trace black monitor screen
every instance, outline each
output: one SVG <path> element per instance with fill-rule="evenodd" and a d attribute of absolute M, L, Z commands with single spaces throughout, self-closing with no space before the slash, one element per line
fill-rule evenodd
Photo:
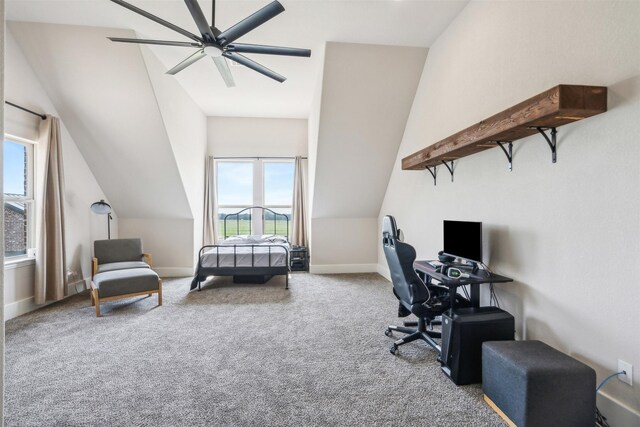
<path fill-rule="evenodd" d="M 443 252 L 449 255 L 474 261 L 482 262 L 482 222 L 472 222 L 443 220 L 443 227 L 444 247 Z"/>

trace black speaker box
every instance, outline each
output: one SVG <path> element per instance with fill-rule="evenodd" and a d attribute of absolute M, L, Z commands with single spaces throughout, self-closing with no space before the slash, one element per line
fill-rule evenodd
<path fill-rule="evenodd" d="M 514 339 L 515 325 L 513 316 L 507 312 L 496 307 L 479 307 L 454 309 L 453 315 L 449 310 L 442 315 L 442 336 L 440 360 L 443 372 L 457 385 L 462 385 L 482 382 L 482 342 L 487 341 L 501 341 Z"/>

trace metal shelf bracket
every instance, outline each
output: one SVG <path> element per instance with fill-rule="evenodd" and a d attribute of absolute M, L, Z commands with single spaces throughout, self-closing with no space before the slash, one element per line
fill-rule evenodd
<path fill-rule="evenodd" d="M 454 179 L 454 163 L 452 159 L 450 162 L 450 167 L 448 163 L 445 161 L 443 160 L 441 161 L 449 171 L 451 175 L 451 180 L 453 183 Z"/>
<path fill-rule="evenodd" d="M 505 154 L 508 160 L 508 167 L 509 171 L 512 171 L 513 153 L 513 145 L 511 141 L 503 141 L 505 142 L 498 141 L 494 141 L 502 150 Z M 504 145 L 505 143 L 508 144 L 508 152 Z"/>
<path fill-rule="evenodd" d="M 547 128 L 543 127 L 535 127 L 540 132 L 547 142 L 551 150 L 552 154 L 552 163 L 556 163 L 557 158 L 556 155 L 556 136 L 557 132 L 556 127 L 551 127 Z M 550 129 L 551 138 L 547 135 L 545 131 Z"/>
<path fill-rule="evenodd" d="M 436 180 L 437 168 L 434 166 L 432 171 L 432 168 L 428 166 L 425 166 L 425 169 L 429 171 L 429 172 L 432 176 L 434 181 L 434 187 L 436 184 Z"/>

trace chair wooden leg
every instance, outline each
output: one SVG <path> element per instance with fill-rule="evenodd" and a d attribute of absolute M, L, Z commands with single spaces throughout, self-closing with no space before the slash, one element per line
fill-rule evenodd
<path fill-rule="evenodd" d="M 162 304 L 162 279 L 159 279 L 158 298 L 158 305 L 161 306 Z"/>
<path fill-rule="evenodd" d="M 97 289 L 93 289 L 92 293 L 93 295 L 93 299 L 95 303 L 96 315 L 96 317 L 101 317 L 100 308 L 100 302 Z"/>
<path fill-rule="evenodd" d="M 94 297 L 93 288 L 90 293 L 90 298 L 92 307 L 93 306 L 95 306 L 95 302 Z"/>

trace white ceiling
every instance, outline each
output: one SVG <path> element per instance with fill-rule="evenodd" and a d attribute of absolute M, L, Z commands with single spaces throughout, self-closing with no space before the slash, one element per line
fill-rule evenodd
<path fill-rule="evenodd" d="M 205 58 L 174 76 L 182 86 L 207 116 L 278 117 L 307 118 L 317 79 L 321 69 L 325 42 L 330 41 L 405 46 L 429 47 L 469 1 L 461 0 L 280 0 L 286 11 L 238 40 L 240 42 L 308 48 L 312 49 L 312 58 L 283 57 L 260 55 L 246 55 L 288 78 L 284 83 L 279 83 L 241 66 L 231 66 L 237 87 L 226 88 L 212 61 Z M 10 21 L 23 21 L 132 29 L 142 38 L 188 41 L 185 37 L 107 0 L 6 0 L 6 19 Z M 180 0 L 128 0 L 133 4 L 176 25 L 194 33 L 198 32 L 185 4 Z M 216 25 L 220 30 L 224 30 L 266 5 L 270 0 L 218 0 L 216 7 Z M 155 46 L 151 49 L 168 70 L 194 51 L 188 48 Z M 211 1 L 199 0 L 206 18 L 211 16 Z M 121 49 L 139 49 L 134 45 L 120 44 Z"/>

